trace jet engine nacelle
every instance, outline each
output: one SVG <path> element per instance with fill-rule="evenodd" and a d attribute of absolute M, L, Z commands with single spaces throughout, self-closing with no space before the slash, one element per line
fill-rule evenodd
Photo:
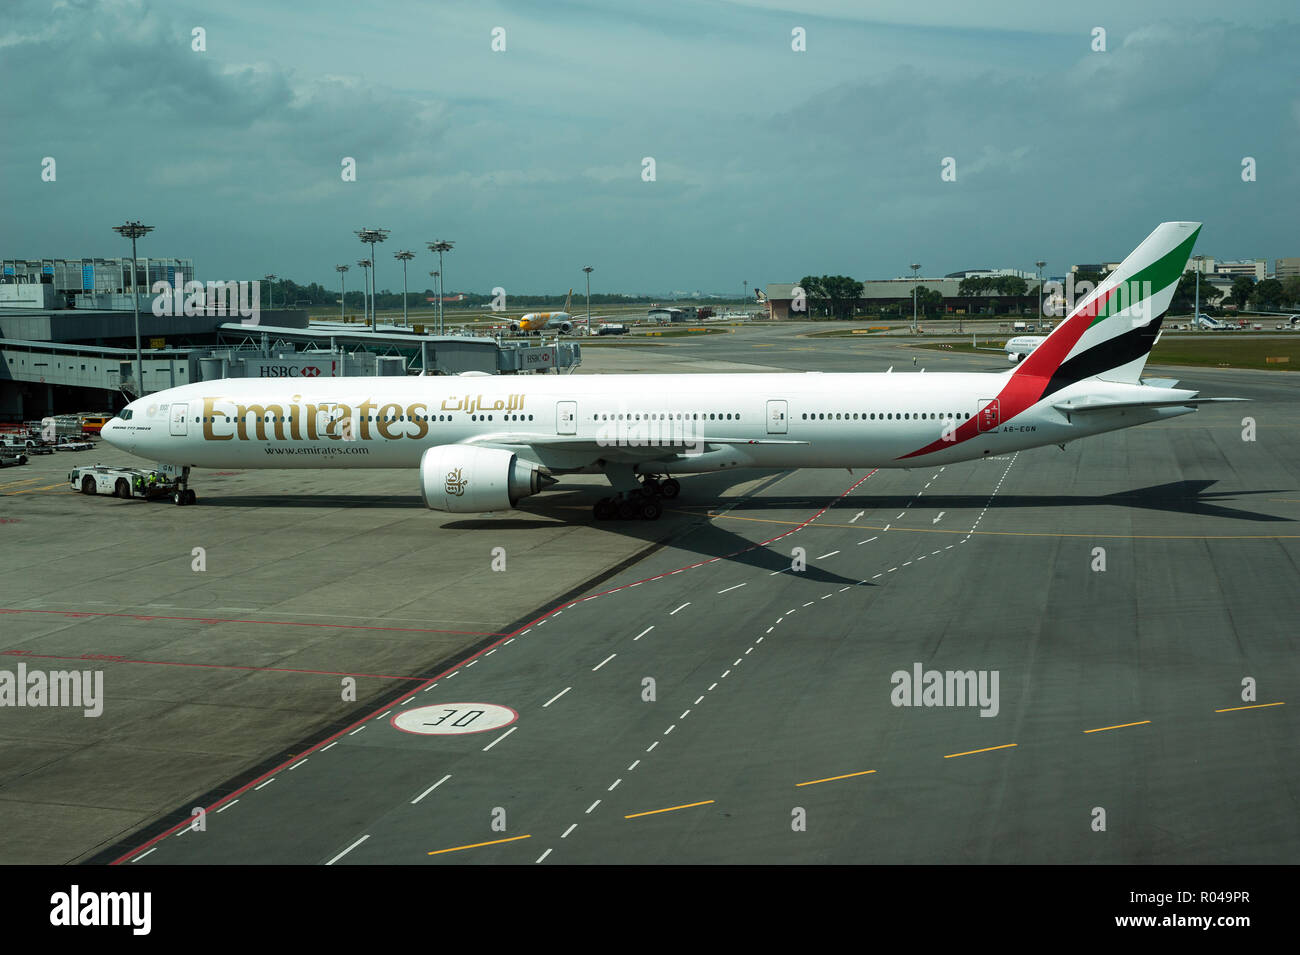
<path fill-rule="evenodd" d="M 1014 364 L 1020 362 L 1025 357 L 1024 353 L 1014 353 L 1009 353 L 1008 358 L 1009 362 Z"/>
<path fill-rule="evenodd" d="M 563 334 L 569 334 L 573 328 L 572 322 L 565 320 L 554 326 Z"/>
<path fill-rule="evenodd" d="M 460 445 L 442 445 L 427 449 L 422 456 L 419 470 L 421 492 L 426 506 L 432 509 L 454 513 L 463 513 L 507 510 L 513 508 L 519 499 L 533 494 L 554 483 L 555 479 L 542 473 L 538 465 L 519 461 L 516 454 L 507 450 Z"/>

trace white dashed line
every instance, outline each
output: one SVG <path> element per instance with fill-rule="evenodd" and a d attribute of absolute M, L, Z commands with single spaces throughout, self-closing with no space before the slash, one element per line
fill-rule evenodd
<path fill-rule="evenodd" d="M 820 560 L 825 559 L 837 555 L 841 551 L 837 550 L 823 555 L 822 555 L 816 559 Z"/>
<path fill-rule="evenodd" d="M 659 741 L 655 740 L 646 750 L 647 753 L 653 750 L 658 745 Z"/>
<path fill-rule="evenodd" d="M 498 743 L 518 729 L 518 727 L 514 726 L 509 729 L 483 748 L 484 752 L 488 751 Z"/>
<path fill-rule="evenodd" d="M 289 771 L 294 770 L 308 761 L 308 758 L 305 758 L 295 763 L 289 767 Z"/>
<path fill-rule="evenodd" d="M 612 653 L 604 660 L 596 666 L 592 668 L 592 672 L 598 671 L 601 668 L 617 656 L 617 653 Z"/>
<path fill-rule="evenodd" d="M 634 638 L 634 642 L 638 640 L 647 634 L 654 629 L 654 625 L 648 627 Z"/>
<path fill-rule="evenodd" d="M 347 735 L 355 735 L 365 729 L 364 725 L 354 730 Z"/>
<path fill-rule="evenodd" d="M 272 777 L 259 785 L 255 787 L 255 791 L 260 790 L 274 781 L 278 777 Z"/>
<path fill-rule="evenodd" d="M 607 791 L 611 791 L 617 787 L 621 782 L 621 778 L 617 779 L 608 787 Z"/>
<path fill-rule="evenodd" d="M 332 865 L 340 859 L 358 846 L 371 836 L 366 834 L 345 849 L 326 863 L 327 866 Z"/>
<path fill-rule="evenodd" d="M 598 799 L 592 803 L 586 811 L 586 814 L 589 814 L 597 808 L 601 801 L 602 800 Z"/>
<path fill-rule="evenodd" d="M 132 862 L 137 862 L 141 860 L 158 849 L 156 846 L 143 853 L 132 860 Z"/>
<path fill-rule="evenodd" d="M 697 698 L 693 705 L 699 705 L 705 697 L 702 694 L 701 696 Z"/>
<path fill-rule="evenodd" d="M 576 822 L 575 824 L 571 824 L 561 836 L 561 838 L 566 838 L 577 826 Z"/>
<path fill-rule="evenodd" d="M 746 586 L 746 583 L 741 583 L 717 592 L 720 595 L 726 593 L 744 586 Z"/>
<path fill-rule="evenodd" d="M 389 715 L 392 711 L 391 709 L 387 711 L 374 718 L 377 720 L 381 719 L 385 716 Z"/>
<path fill-rule="evenodd" d="M 321 751 L 322 753 L 326 751 L 336 745 L 337 745 L 338 741 L 336 740 L 326 745 L 328 746 L 323 747 Z"/>
<path fill-rule="evenodd" d="M 670 734 L 677 724 L 672 724 L 665 730 L 663 735 L 666 736 Z"/>
<path fill-rule="evenodd" d="M 860 541 L 857 543 L 860 545 L 874 541 L 878 539 L 878 537 L 873 537 L 866 540 Z"/>
<path fill-rule="evenodd" d="M 238 797 L 222 807 L 216 811 L 216 814 L 219 814 L 232 806 L 239 801 Z"/>
<path fill-rule="evenodd" d="M 719 683 L 715 682 L 710 685 L 709 690 L 710 692 L 716 688 L 718 684 Z"/>
<path fill-rule="evenodd" d="M 553 851 L 550 847 L 536 860 L 536 863 L 540 863 L 544 861 L 547 856 Z"/>
<path fill-rule="evenodd" d="M 411 801 L 412 805 L 416 804 L 449 779 L 451 778 L 451 774 L 447 774 Z"/>
<path fill-rule="evenodd" d="M 725 671 L 724 672 L 721 676 L 724 679 L 730 674 L 731 670 L 729 669 Z"/>
<path fill-rule="evenodd" d="M 669 615 L 674 615 L 681 610 L 690 605 L 690 602 L 688 602 L 683 604 L 670 613 Z"/>
<path fill-rule="evenodd" d="M 547 707 L 571 690 L 571 687 L 567 687 L 558 693 L 544 704 L 543 703 L 543 708 Z"/>
<path fill-rule="evenodd" d="M 637 759 L 631 764 L 627 767 L 627 771 L 633 771 L 639 764 L 641 760 Z"/>

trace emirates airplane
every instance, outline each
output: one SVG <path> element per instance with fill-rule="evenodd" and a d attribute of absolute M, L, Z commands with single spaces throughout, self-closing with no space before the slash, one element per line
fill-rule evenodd
<path fill-rule="evenodd" d="M 166 466 L 178 475 L 177 503 L 194 503 L 190 468 L 410 468 L 429 508 L 458 514 L 506 510 L 571 473 L 604 473 L 614 492 L 595 504 L 595 518 L 656 519 L 681 488 L 674 476 L 736 468 L 922 468 L 1048 445 L 1186 414 L 1202 403 L 1237 399 L 1203 398 L 1167 379 L 1145 383 L 1139 378 L 1200 229 L 1199 222 L 1162 223 L 1016 367 L 999 373 L 836 373 L 403 377 L 213 380 L 172 388 L 135 400 L 103 427 L 102 437 L 116 447 Z"/>

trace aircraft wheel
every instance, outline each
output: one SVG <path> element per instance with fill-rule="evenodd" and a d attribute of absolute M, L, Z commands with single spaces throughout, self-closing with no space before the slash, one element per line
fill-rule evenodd
<path fill-rule="evenodd" d="M 675 499 L 680 493 L 680 483 L 675 479 L 671 478 L 660 483 L 660 493 L 666 499 Z"/>
<path fill-rule="evenodd" d="M 594 506 L 593 511 L 594 516 L 597 521 L 605 521 L 614 518 L 616 514 L 616 508 L 613 501 L 607 497 L 598 500 Z"/>
<path fill-rule="evenodd" d="M 131 496 L 129 483 L 123 478 L 119 478 L 115 485 L 114 496 L 125 499 Z"/>
<path fill-rule="evenodd" d="M 173 495 L 173 501 L 177 506 L 182 506 L 186 503 L 185 498 L 182 492 L 178 490 Z"/>
<path fill-rule="evenodd" d="M 184 492 L 185 500 L 186 504 L 192 505 L 197 502 L 197 497 L 195 492 L 191 489 L 187 488 Z"/>
<path fill-rule="evenodd" d="M 662 515 L 663 509 L 661 504 L 656 499 L 647 499 L 640 504 L 639 515 L 642 520 L 651 521 L 657 520 Z"/>
<path fill-rule="evenodd" d="M 617 511 L 619 519 L 624 520 L 629 520 L 633 519 L 638 515 L 639 509 L 637 503 L 627 498 L 621 498 L 617 504 Z"/>
<path fill-rule="evenodd" d="M 96 494 L 97 490 L 96 483 L 94 477 L 90 475 L 83 476 L 81 487 L 82 494 L 92 495 Z"/>

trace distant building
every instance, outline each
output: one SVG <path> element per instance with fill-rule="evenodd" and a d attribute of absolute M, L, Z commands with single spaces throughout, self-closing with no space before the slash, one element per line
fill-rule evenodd
<path fill-rule="evenodd" d="M 1282 280 L 1289 277 L 1300 275 L 1300 258 L 1294 257 L 1290 258 L 1280 258 L 1275 260 L 1275 269 L 1274 274 L 1277 279 Z"/>
<path fill-rule="evenodd" d="M 979 276 L 995 277 L 1010 276 L 1023 278 L 1027 280 L 1037 280 L 1037 272 L 1008 268 L 1002 269 L 971 269 L 948 273 L 944 278 L 955 278 L 959 279 Z"/>
<path fill-rule="evenodd" d="M 1252 260 L 1222 261 L 1215 266 L 1214 274 L 1222 276 L 1232 276 L 1245 275 L 1253 278 L 1257 281 L 1264 280 L 1266 271 L 1266 260 L 1262 259 Z"/>
<path fill-rule="evenodd" d="M 654 322 L 682 322 L 686 320 L 685 312 L 681 308 L 659 307 L 648 309 L 647 316 L 648 320 Z"/>
<path fill-rule="evenodd" d="M 42 259 L 0 259 L 0 307 L 110 309 L 131 309 L 132 268 L 130 258 L 85 258 L 77 259 L 46 258 Z M 153 299 L 149 290 L 154 282 L 165 281 L 174 286 L 195 280 L 193 260 L 186 258 L 158 258 L 140 257 L 135 264 L 135 282 L 142 304 Z M 13 288 L 23 285 L 44 287 L 41 291 Z M 29 304 L 39 298 L 44 304 Z"/>

